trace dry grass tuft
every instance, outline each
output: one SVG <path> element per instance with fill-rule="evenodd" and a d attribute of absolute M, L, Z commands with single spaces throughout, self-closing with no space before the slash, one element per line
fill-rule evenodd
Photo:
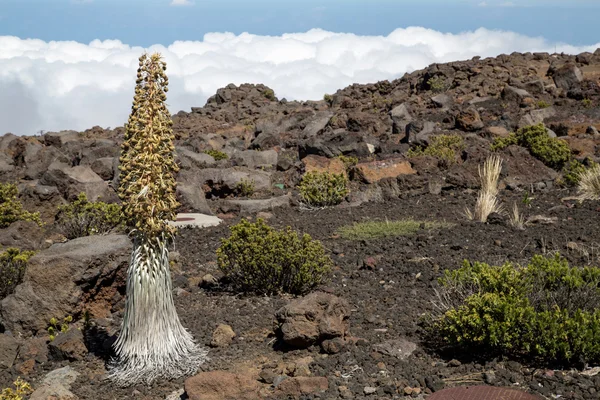
<path fill-rule="evenodd" d="M 466 208 L 465 213 L 468 219 L 482 222 L 486 222 L 488 217 L 492 213 L 500 213 L 504 210 L 497 197 L 498 193 L 498 182 L 502 165 L 502 160 L 496 155 L 492 155 L 483 163 L 483 169 L 480 165 L 479 170 L 478 168 L 481 186 L 474 212 Z"/>
<path fill-rule="evenodd" d="M 600 165 L 597 164 L 587 169 L 580 174 L 579 179 L 578 190 L 579 194 L 578 198 L 583 201 L 584 200 L 596 200 L 600 199 Z"/>
<path fill-rule="evenodd" d="M 513 203 L 513 207 L 512 211 L 509 216 L 509 222 L 511 226 L 519 230 L 523 230 L 525 225 L 525 218 L 520 212 L 516 203 Z"/>

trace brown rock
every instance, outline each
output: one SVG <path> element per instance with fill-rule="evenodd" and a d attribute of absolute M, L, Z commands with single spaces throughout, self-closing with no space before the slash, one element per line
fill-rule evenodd
<path fill-rule="evenodd" d="M 485 128 L 484 133 L 489 137 L 493 139 L 493 138 L 500 137 L 506 137 L 510 135 L 510 133 L 506 128 L 499 126 L 491 126 Z"/>
<path fill-rule="evenodd" d="M 236 335 L 231 326 L 224 324 L 219 324 L 213 333 L 212 338 L 210 345 L 213 347 L 226 347 L 230 345 Z"/>
<path fill-rule="evenodd" d="M 415 174 L 416 172 L 408 161 L 400 159 L 391 159 L 387 160 L 375 161 L 364 163 L 359 163 L 356 168 L 360 177 L 367 183 L 374 183 L 386 178 L 395 178 L 401 175 L 406 175 Z"/>
<path fill-rule="evenodd" d="M 19 359 L 24 361 L 33 360 L 39 363 L 44 363 L 48 361 L 48 347 L 45 338 L 40 337 L 36 337 L 28 340 L 23 343 L 19 351 Z"/>
<path fill-rule="evenodd" d="M 591 139 L 578 138 L 572 137 L 566 137 L 562 140 L 566 140 L 574 154 L 580 157 L 594 156 L 596 151 L 596 144 L 595 140 Z"/>
<path fill-rule="evenodd" d="M 17 356 L 19 345 L 16 339 L 11 336 L 4 334 L 0 334 L 0 370 L 5 369 L 11 368 Z"/>
<path fill-rule="evenodd" d="M 278 385 L 275 394 L 277 399 L 290 397 L 298 398 L 303 395 L 313 394 L 326 391 L 328 389 L 329 385 L 328 379 L 324 377 L 293 377 L 284 380 Z"/>
<path fill-rule="evenodd" d="M 71 328 L 66 332 L 58 334 L 54 340 L 49 345 L 49 350 L 52 357 L 57 360 L 82 360 L 88 352 L 84 342 L 83 334 L 79 329 Z"/>
<path fill-rule="evenodd" d="M 209 372 L 204 372 L 187 379 L 184 384 L 186 393 L 190 400 L 259 400 L 260 385 L 256 380 L 244 375 L 233 374 L 225 371 L 213 371 Z"/>
<path fill-rule="evenodd" d="M 484 126 L 478 111 L 473 107 L 469 107 L 464 110 L 460 112 L 456 119 L 456 128 L 469 132 L 478 130 L 483 128 Z"/>
<path fill-rule="evenodd" d="M 294 347 L 305 348 L 315 343 L 319 343 L 325 340 L 345 336 L 348 330 L 348 319 L 350 312 L 350 307 L 346 300 L 324 292 L 314 292 L 302 298 L 293 300 L 276 312 L 276 317 L 280 325 L 280 331 L 284 342 Z"/>
<path fill-rule="evenodd" d="M 346 177 L 346 168 L 344 164 L 340 159 L 336 158 L 329 158 L 321 156 L 313 155 L 309 155 L 302 159 L 302 161 L 305 167 L 305 172 L 326 172 L 336 174 L 344 174 Z"/>

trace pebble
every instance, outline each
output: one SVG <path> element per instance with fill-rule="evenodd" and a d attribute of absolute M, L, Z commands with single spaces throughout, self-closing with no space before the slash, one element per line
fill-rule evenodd
<path fill-rule="evenodd" d="M 496 378 L 495 373 L 492 371 L 484 373 L 484 379 L 485 383 L 489 384 L 493 384 L 495 382 Z"/>
<path fill-rule="evenodd" d="M 377 388 L 368 386 L 363 388 L 365 389 L 363 390 L 366 395 L 370 395 L 375 393 L 377 392 Z"/>

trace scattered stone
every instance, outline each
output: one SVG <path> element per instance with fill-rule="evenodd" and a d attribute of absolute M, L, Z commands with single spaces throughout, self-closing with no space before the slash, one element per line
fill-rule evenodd
<path fill-rule="evenodd" d="M 583 75 L 580 69 L 576 65 L 572 64 L 567 64 L 553 72 L 552 76 L 555 84 L 559 88 L 567 91 L 572 89 L 576 87 L 581 83 L 583 79 Z"/>
<path fill-rule="evenodd" d="M 416 174 L 416 172 L 408 161 L 401 159 L 388 159 L 390 160 L 375 161 L 357 164 L 355 169 L 364 182 L 369 183 L 375 183 L 386 178 L 396 178 L 401 175 L 409 175 Z"/>
<path fill-rule="evenodd" d="M 18 353 L 19 345 L 16 339 L 9 335 L 5 334 L 0 334 L 0 370 L 4 369 L 8 369 L 12 367 Z"/>
<path fill-rule="evenodd" d="M 67 366 L 48 373 L 42 381 L 40 386 L 31 395 L 30 400 L 78 400 L 77 396 L 70 392 L 71 386 L 80 374 L 71 367 Z"/>
<path fill-rule="evenodd" d="M 224 324 L 219 324 L 213 333 L 212 338 L 210 345 L 213 347 L 226 347 L 230 345 L 233 340 L 236 336 L 236 335 L 231 326 Z"/>
<path fill-rule="evenodd" d="M 346 167 L 342 160 L 338 158 L 329 158 L 312 154 L 303 158 L 302 162 L 304 165 L 305 172 L 326 172 L 334 174 L 342 174 L 345 176 L 347 175 L 346 171 Z"/>
<path fill-rule="evenodd" d="M 350 312 L 350 307 L 346 300 L 324 292 L 314 292 L 302 298 L 295 299 L 277 311 L 275 316 L 280 326 L 279 330 L 284 342 L 294 347 L 305 348 L 313 344 L 322 342 L 324 340 L 345 336 L 348 330 L 348 320 Z"/>
<path fill-rule="evenodd" d="M 275 394 L 275 398 L 287 398 L 290 396 L 298 399 L 300 396 L 313 394 L 326 391 L 328 389 L 329 385 L 328 379 L 324 377 L 292 377 L 282 381 L 277 387 Z"/>
<path fill-rule="evenodd" d="M 166 397 L 165 400 L 182 400 L 185 393 L 185 389 L 182 388 L 173 392 Z"/>
<path fill-rule="evenodd" d="M 489 371 L 484 373 L 484 380 L 487 384 L 491 385 L 495 383 L 496 379 L 495 373 L 493 371 Z"/>
<path fill-rule="evenodd" d="M 469 107 L 464 110 L 460 112 L 456 119 L 456 128 L 469 132 L 480 130 L 484 127 L 484 123 L 482 121 L 478 111 L 473 107 Z"/>
<path fill-rule="evenodd" d="M 84 342 L 84 338 L 81 330 L 74 328 L 70 328 L 67 332 L 59 333 L 53 341 L 48 346 L 51 357 L 56 360 L 68 360 L 75 361 L 82 360 L 88 352 Z"/>
<path fill-rule="evenodd" d="M 352 391 L 346 386 L 338 386 L 338 391 L 340 398 L 345 399 L 354 399 L 355 396 L 354 395 Z"/>
<path fill-rule="evenodd" d="M 212 371 L 208 372 L 203 372 L 185 380 L 185 392 L 190 400 L 259 400 L 261 397 L 259 393 L 260 389 L 260 384 L 249 376 L 222 371 Z"/>
<path fill-rule="evenodd" d="M 417 345 L 413 342 L 410 341 L 405 338 L 400 338 L 393 340 L 389 340 L 379 344 L 373 346 L 374 350 L 379 353 L 398 358 L 398 359 L 403 360 L 407 359 L 417 349 Z"/>
<path fill-rule="evenodd" d="M 366 387 L 364 387 L 363 391 L 365 395 L 371 395 L 376 393 L 377 392 L 377 388 L 368 386 Z"/>
<path fill-rule="evenodd" d="M 463 364 L 458 360 L 454 359 L 453 359 L 448 362 L 449 367 L 450 366 L 453 367 L 457 367 Z"/>
<path fill-rule="evenodd" d="M 346 344 L 346 343 L 343 339 L 338 337 L 333 339 L 325 340 L 321 343 L 321 347 L 324 352 L 328 354 L 336 354 L 340 352 L 345 348 Z"/>

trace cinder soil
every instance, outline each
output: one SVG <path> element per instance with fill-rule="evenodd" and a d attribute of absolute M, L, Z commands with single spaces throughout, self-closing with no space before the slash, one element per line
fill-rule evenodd
<path fill-rule="evenodd" d="M 507 206 L 516 201 L 527 216 L 540 215 L 557 218 L 556 223 L 531 225 L 521 232 L 502 223 L 486 224 L 467 221 L 463 213 L 466 206 L 473 207 L 475 193 L 468 191 L 451 191 L 436 195 L 426 194 L 383 203 L 370 203 L 357 207 L 337 208 L 314 211 L 303 211 L 295 208 L 275 210 L 268 222 L 276 227 L 290 226 L 322 241 L 334 260 L 336 267 L 330 282 L 322 289 L 347 299 L 353 308 L 350 323 L 351 336 L 363 339 L 334 355 L 322 355 L 317 349 L 281 351 L 273 334 L 273 314 L 289 299 L 285 296 L 261 297 L 231 293 L 224 288 L 206 290 L 194 285 L 206 272 L 218 276 L 215 251 L 219 245 L 219 239 L 228 236 L 228 227 L 240 219 L 227 219 L 221 226 L 205 229 L 181 229 L 174 249 L 179 252 L 181 274 L 173 277 L 180 293 L 176 298 L 180 317 L 199 342 L 208 345 L 217 323 L 230 324 L 238 335 L 230 347 L 210 349 L 211 360 L 204 365 L 205 370 L 224 369 L 258 374 L 262 366 L 312 356 L 315 360 L 311 365 L 312 375 L 329 377 L 330 391 L 309 398 L 339 399 L 338 386 L 347 386 L 357 398 L 403 398 L 396 388 L 419 387 L 426 393 L 434 387 L 484 383 L 522 388 L 550 399 L 554 395 L 561 395 L 563 399 L 597 399 L 600 388 L 600 375 L 587 377 L 574 370 L 553 370 L 500 359 L 479 358 L 473 354 L 436 354 L 423 346 L 423 332 L 419 325 L 420 317 L 431 310 L 436 280 L 444 269 L 458 268 L 464 259 L 491 263 L 526 262 L 535 254 L 559 251 L 575 266 L 598 262 L 600 239 L 596 224 L 600 209 L 597 202 L 575 203 L 561 200 L 568 192 L 533 193 L 531 207 L 522 204 L 523 193 L 507 192 L 500 195 Z M 362 241 L 343 240 L 336 235 L 336 229 L 344 225 L 367 220 L 403 219 L 444 220 L 455 224 L 452 228 L 420 232 L 414 236 Z M 163 399 L 171 392 L 183 386 L 183 379 L 175 382 L 161 382 L 149 388 L 141 386 L 124 390 L 113 387 L 98 376 L 81 376 L 73 390 L 80 398 L 101 400 L 128 398 Z M 403 336 L 419 344 L 418 350 L 406 362 L 374 352 L 373 345 Z M 91 355 L 86 370 L 102 370 L 102 360 Z M 379 259 L 374 269 L 362 268 L 365 257 Z M 368 396 L 364 395 L 364 386 L 377 387 L 377 394 Z M 577 242 L 584 251 L 567 249 L 568 242 Z"/>

